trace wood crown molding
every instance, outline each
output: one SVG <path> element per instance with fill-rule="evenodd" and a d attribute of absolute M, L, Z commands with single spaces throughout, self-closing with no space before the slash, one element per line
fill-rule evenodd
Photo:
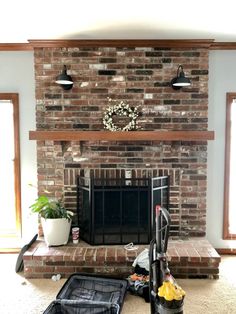
<path fill-rule="evenodd" d="M 210 47 L 211 50 L 236 50 L 236 42 L 213 42 Z"/>
<path fill-rule="evenodd" d="M 0 51 L 31 51 L 35 48 L 47 48 L 80 47 L 144 47 L 177 48 L 206 48 L 212 50 L 236 50 L 236 42 L 214 42 L 214 39 L 172 39 L 168 40 L 140 39 L 125 39 L 115 40 L 111 39 L 85 40 L 70 39 L 50 40 L 36 40 L 32 39 L 27 43 L 0 43 Z"/>
<path fill-rule="evenodd" d="M 94 131 L 79 131 L 70 130 L 66 131 L 29 131 L 29 140 L 44 140 L 67 141 L 199 141 L 214 140 L 214 131 L 132 131 L 126 132 Z"/>
<path fill-rule="evenodd" d="M 28 43 L 0 43 L 0 51 L 32 51 L 33 49 L 33 47 Z"/>
<path fill-rule="evenodd" d="M 74 39 L 66 40 L 38 40 L 30 39 L 29 44 L 34 48 L 51 48 L 74 47 L 151 47 L 174 48 L 207 48 L 209 49 L 211 45 L 214 41 L 214 39 L 172 39 L 168 40 L 138 39 L 120 39 L 116 40 L 112 39 L 84 40 L 85 39 L 78 40 Z"/>

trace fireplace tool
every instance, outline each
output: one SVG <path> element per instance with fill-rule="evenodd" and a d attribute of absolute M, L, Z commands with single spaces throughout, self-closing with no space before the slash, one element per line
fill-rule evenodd
<path fill-rule="evenodd" d="M 169 269 L 166 255 L 170 225 L 170 221 L 171 223 L 169 212 L 163 207 L 157 205 L 155 208 L 155 217 L 156 225 L 155 236 L 150 243 L 149 256 L 149 263 L 150 267 L 149 276 L 149 294 L 150 300 L 151 314 L 183 314 L 183 307 L 185 292 L 181 287 L 177 285 L 176 281 L 171 274 Z"/>

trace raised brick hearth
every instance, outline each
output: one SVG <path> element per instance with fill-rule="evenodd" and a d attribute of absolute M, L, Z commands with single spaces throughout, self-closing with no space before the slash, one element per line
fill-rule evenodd
<path fill-rule="evenodd" d="M 65 246 L 55 247 L 46 247 L 44 240 L 38 240 L 24 255 L 24 274 L 26 278 L 49 278 L 54 274 L 60 273 L 64 278 L 75 272 L 84 273 L 94 273 L 104 275 L 111 275 L 121 277 L 125 277 L 132 272 L 132 263 L 138 254 L 147 246 L 140 244 L 138 250 L 134 251 L 126 251 L 123 246 L 118 245 L 112 246 L 92 246 L 81 241 L 77 246 L 71 243 Z M 172 274 L 178 278 L 218 278 L 220 257 L 213 247 L 206 239 L 200 238 L 194 238 L 187 240 L 170 240 L 168 246 L 168 256 L 169 264 Z"/>

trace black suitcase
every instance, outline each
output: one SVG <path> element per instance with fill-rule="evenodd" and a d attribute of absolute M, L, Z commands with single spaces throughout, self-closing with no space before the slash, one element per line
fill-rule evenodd
<path fill-rule="evenodd" d="M 120 308 L 118 304 L 113 304 L 106 302 L 81 301 L 71 300 L 54 300 L 48 307 L 44 313 L 51 314 L 105 314 L 115 314 L 120 313 Z"/>
<path fill-rule="evenodd" d="M 53 301 L 45 311 L 44 314 L 120 314 L 122 308 L 127 288 L 128 282 L 127 280 L 121 279 L 101 277 L 93 275 L 73 274 L 68 279 L 58 293 L 55 301 Z"/>

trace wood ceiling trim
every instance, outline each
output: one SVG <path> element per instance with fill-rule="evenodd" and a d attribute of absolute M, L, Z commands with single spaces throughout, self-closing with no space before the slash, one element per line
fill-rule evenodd
<path fill-rule="evenodd" d="M 114 40 L 110 39 L 90 40 L 77 40 L 31 40 L 27 43 L 0 43 L 0 51 L 30 51 L 36 48 L 52 48 L 75 47 L 144 47 L 177 48 L 207 48 L 211 50 L 236 50 L 236 42 L 216 42 L 212 39 L 191 39 L 185 40 L 181 39 L 159 40 L 150 40 L 144 39 L 140 40 L 132 39 L 128 40 L 126 39 Z"/>
<path fill-rule="evenodd" d="M 213 42 L 210 47 L 211 50 L 236 50 L 236 42 Z"/>
<path fill-rule="evenodd" d="M 215 39 L 200 39 L 196 40 L 190 39 L 186 40 L 182 39 L 158 40 L 149 39 L 122 39 L 116 40 L 110 39 L 88 40 L 32 40 L 34 39 L 28 41 L 33 48 L 51 48 L 74 47 L 152 47 L 175 48 L 209 48 Z"/>
<path fill-rule="evenodd" d="M 33 49 L 33 47 L 28 43 L 0 43 L 0 51 L 32 51 Z"/>

